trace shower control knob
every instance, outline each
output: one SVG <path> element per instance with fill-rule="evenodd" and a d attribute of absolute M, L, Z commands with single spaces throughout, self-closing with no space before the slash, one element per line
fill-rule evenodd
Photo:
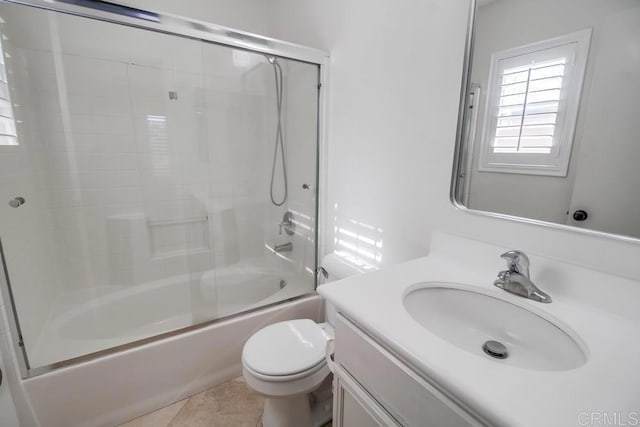
<path fill-rule="evenodd" d="M 576 210 L 573 214 L 573 219 L 576 221 L 580 221 L 578 222 L 584 221 L 588 218 L 588 214 L 586 211 L 582 210 Z"/>
<path fill-rule="evenodd" d="M 9 206 L 13 208 L 17 208 L 23 205 L 26 201 L 23 197 L 17 196 L 19 197 L 15 197 L 8 202 Z"/>
<path fill-rule="evenodd" d="M 306 190 L 308 190 L 312 187 L 310 185 L 305 183 L 305 184 L 302 185 L 302 188 Z"/>

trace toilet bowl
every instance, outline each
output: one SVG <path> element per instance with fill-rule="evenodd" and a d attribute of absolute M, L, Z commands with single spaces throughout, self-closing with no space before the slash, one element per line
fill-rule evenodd
<path fill-rule="evenodd" d="M 265 397 L 265 403 L 263 415 L 263 427 L 319 427 L 329 421 L 331 417 L 330 402 L 310 398 L 309 394 L 319 388 L 330 374 L 325 358 L 325 349 L 327 341 L 333 337 L 333 328 L 327 323 L 318 324 L 309 319 L 297 319 L 273 324 L 255 333 L 245 344 L 242 355 L 243 375 L 247 384 L 251 389 Z"/>
<path fill-rule="evenodd" d="M 309 319 L 298 319 L 280 322 L 264 327 L 249 338 L 245 344 L 242 354 L 243 375 L 248 386 L 257 393 L 265 397 L 265 402 L 262 420 L 263 427 L 320 427 L 328 422 L 332 415 L 332 405 L 330 370 L 325 359 L 327 342 L 333 338 L 333 326 L 336 316 L 334 307 L 328 303 L 324 305 L 327 323 L 317 323 Z M 322 264 L 328 274 L 329 281 L 335 280 L 364 272 L 358 268 L 347 265 L 333 253 L 324 258 Z"/>

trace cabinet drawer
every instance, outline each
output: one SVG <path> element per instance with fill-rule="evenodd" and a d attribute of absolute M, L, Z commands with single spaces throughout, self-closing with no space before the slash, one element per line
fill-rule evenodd
<path fill-rule="evenodd" d="M 348 372 L 397 420 L 404 426 L 462 427 L 483 425 L 405 365 L 342 315 L 338 315 L 335 331 L 335 361 Z"/>

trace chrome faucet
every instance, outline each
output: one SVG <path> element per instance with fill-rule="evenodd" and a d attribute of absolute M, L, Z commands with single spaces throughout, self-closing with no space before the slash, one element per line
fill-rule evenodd
<path fill-rule="evenodd" d="M 508 270 L 502 271 L 498 273 L 498 279 L 494 281 L 494 285 L 508 292 L 536 301 L 544 303 L 549 303 L 552 301 L 550 296 L 538 288 L 529 278 L 529 260 L 526 254 L 515 250 L 511 250 L 500 256 L 507 261 L 507 266 Z"/>
<path fill-rule="evenodd" d="M 275 245 L 273 249 L 275 253 L 290 252 L 293 250 L 293 246 L 291 242 L 288 242 L 283 244 L 277 245 Z"/>
<path fill-rule="evenodd" d="M 287 235 L 291 236 L 295 234 L 296 225 L 295 222 L 295 218 L 292 212 L 289 210 L 283 214 L 282 222 L 279 225 L 279 235 L 282 235 L 283 228 Z"/>

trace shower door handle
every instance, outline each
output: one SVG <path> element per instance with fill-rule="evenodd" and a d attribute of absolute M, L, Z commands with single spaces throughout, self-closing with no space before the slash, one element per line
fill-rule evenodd
<path fill-rule="evenodd" d="M 23 197 L 18 196 L 16 197 L 15 197 L 8 202 L 9 206 L 13 208 L 17 208 L 23 205 L 26 201 Z"/>

